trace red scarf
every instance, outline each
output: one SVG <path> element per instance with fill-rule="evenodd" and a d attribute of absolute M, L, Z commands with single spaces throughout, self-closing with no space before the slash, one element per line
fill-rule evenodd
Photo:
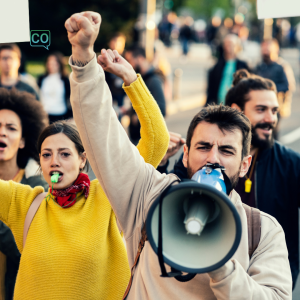
<path fill-rule="evenodd" d="M 75 198 L 76 200 L 76 194 L 84 190 L 85 199 L 86 198 L 87 198 L 89 194 L 90 180 L 87 174 L 81 173 L 80 173 L 77 178 L 73 185 L 63 190 L 54 190 L 53 188 L 53 193 L 51 186 L 50 189 L 50 194 L 52 192 L 52 193 L 52 195 L 56 197 L 56 200 L 59 205 L 64 208 L 67 208 L 72 206 L 76 203 Z"/>

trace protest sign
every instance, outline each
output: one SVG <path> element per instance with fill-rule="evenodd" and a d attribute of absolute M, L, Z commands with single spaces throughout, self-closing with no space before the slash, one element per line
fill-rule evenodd
<path fill-rule="evenodd" d="M 30 41 L 29 15 L 28 0 L 0 0 L 0 43 L 22 42 L 26 42 Z"/>
<path fill-rule="evenodd" d="M 293 17 L 300 16 L 300 0 L 257 0 L 257 11 L 258 19 L 272 18 Z"/>

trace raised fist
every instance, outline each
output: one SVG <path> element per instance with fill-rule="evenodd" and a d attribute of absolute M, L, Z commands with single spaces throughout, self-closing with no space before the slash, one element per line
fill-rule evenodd
<path fill-rule="evenodd" d="M 102 67 L 105 71 L 109 72 L 123 79 L 125 85 L 129 85 L 134 81 L 138 78 L 137 77 L 136 73 L 131 65 L 119 54 L 117 50 L 113 50 L 109 49 L 108 50 L 102 49 L 101 53 L 102 54 L 98 56 L 98 62 Z"/>
<path fill-rule="evenodd" d="M 99 13 L 93 12 L 88 11 L 74 14 L 69 18 L 65 21 L 65 27 L 68 32 L 68 37 L 72 47 L 80 48 L 81 50 L 92 49 L 99 32 L 101 21 L 101 17 Z"/>

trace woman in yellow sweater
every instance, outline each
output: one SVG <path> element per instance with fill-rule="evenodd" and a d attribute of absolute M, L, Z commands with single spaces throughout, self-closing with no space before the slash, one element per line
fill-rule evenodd
<path fill-rule="evenodd" d="M 118 226 L 115 215 L 103 190 L 97 179 L 90 182 L 87 176 L 83 172 L 87 162 L 85 153 L 77 130 L 68 123 L 60 122 L 48 126 L 41 135 L 38 144 L 40 156 L 40 165 L 45 179 L 51 187 L 51 176 L 59 173 L 59 180 L 49 190 L 46 198 L 40 206 L 31 224 L 24 248 L 23 241 L 24 221 L 30 206 L 35 197 L 44 191 L 42 187 L 33 188 L 10 181 L 0 181 L 1 200 L 0 211 L 0 220 L 10 227 L 14 235 L 18 248 L 22 255 L 15 288 L 14 299 L 30 300 L 35 299 L 44 300 L 63 299 L 116 300 L 121 299 L 128 283 L 130 275 L 126 252 Z M 168 147 L 169 138 L 165 123 L 159 109 L 140 76 L 133 73 L 131 85 L 124 88 L 140 118 L 141 124 L 141 141 L 137 147 L 145 160 L 156 167 L 164 155 Z M 111 161 L 112 169 L 119 161 Z M 118 178 L 116 178 L 116 188 L 119 189 Z M 107 93 L 107 89 L 103 89 L 103 93 Z"/>

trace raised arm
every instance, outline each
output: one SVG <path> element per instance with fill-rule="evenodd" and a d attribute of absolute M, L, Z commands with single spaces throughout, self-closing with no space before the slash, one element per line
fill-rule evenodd
<path fill-rule="evenodd" d="M 146 164 L 136 148 L 130 141 L 125 131 L 118 120 L 112 106 L 112 97 L 105 80 L 104 72 L 101 66 L 97 64 L 95 53 L 91 57 L 90 54 L 93 50 L 93 43 L 97 36 L 100 25 L 100 14 L 85 11 L 78 18 L 78 13 L 66 21 L 66 26 L 72 46 L 72 56 L 69 62 L 72 68 L 72 72 L 70 76 L 71 88 L 71 102 L 75 120 L 92 167 L 115 212 L 126 237 L 130 236 L 136 228 L 140 227 L 145 220 L 150 205 L 157 195 L 171 183 L 178 179 L 174 176 L 160 175 L 151 165 Z M 83 42 L 77 41 L 73 47 L 73 39 L 76 34 L 84 37 Z M 84 47 L 84 40 L 90 33 L 90 47 Z M 74 20 L 76 26 L 72 26 Z M 125 85 L 129 84 L 126 79 Z"/>
<path fill-rule="evenodd" d="M 159 107 L 144 82 L 141 76 L 136 74 L 131 65 L 116 51 L 107 50 L 98 56 L 98 62 L 105 71 L 112 73 L 122 79 L 127 85 L 124 82 L 123 88 L 131 101 L 133 107 L 136 112 L 141 124 L 141 138 L 137 147 L 141 155 L 147 163 L 151 164 L 156 168 L 163 158 L 168 148 L 169 140 L 169 136 L 165 122 Z"/>

